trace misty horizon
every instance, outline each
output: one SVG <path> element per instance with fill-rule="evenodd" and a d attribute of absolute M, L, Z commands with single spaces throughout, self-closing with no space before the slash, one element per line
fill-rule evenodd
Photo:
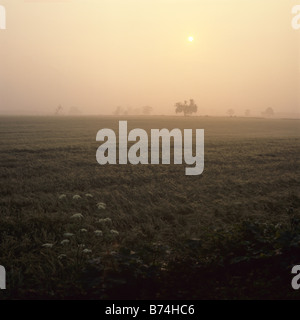
<path fill-rule="evenodd" d="M 267 108 L 273 108 L 276 116 L 298 117 L 300 108 L 300 32 L 291 28 L 291 8 L 295 1 L 267 0 L 263 7 L 258 0 L 243 2 L 232 0 L 224 2 L 218 0 L 208 1 L 136 1 L 106 0 L 90 1 L 88 5 L 77 0 L 51 3 L 42 1 L 32 2 L 1 0 L 7 11 L 7 30 L 0 32 L 0 115 L 53 115 L 59 104 L 63 106 L 63 115 L 112 115 L 118 106 L 133 110 L 147 105 L 153 108 L 152 115 L 175 115 L 174 103 L 194 98 L 198 106 L 198 115 L 223 116 L 231 107 L 237 116 L 243 116 L 248 108 L 253 116 L 259 116 Z M 138 113 L 130 111 L 133 115 Z"/>

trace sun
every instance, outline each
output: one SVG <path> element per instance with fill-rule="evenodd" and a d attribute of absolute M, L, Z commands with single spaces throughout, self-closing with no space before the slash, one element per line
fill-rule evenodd
<path fill-rule="evenodd" d="M 188 39 L 189 42 L 193 42 L 194 41 L 194 37 L 193 36 L 189 36 Z"/>

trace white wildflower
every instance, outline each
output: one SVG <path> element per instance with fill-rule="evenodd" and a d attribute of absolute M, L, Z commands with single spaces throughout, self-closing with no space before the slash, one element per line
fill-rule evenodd
<path fill-rule="evenodd" d="M 66 239 L 61 241 L 61 245 L 66 245 L 70 243 L 70 240 Z"/>
<path fill-rule="evenodd" d="M 111 225 L 112 221 L 110 218 L 105 218 L 103 219 L 99 219 L 98 222 L 101 223 L 110 223 Z"/>
<path fill-rule="evenodd" d="M 61 194 L 59 197 L 60 201 L 61 200 L 66 198 L 66 195 L 65 194 Z"/>
<path fill-rule="evenodd" d="M 95 233 L 94 234 L 97 236 L 103 236 L 103 232 L 101 230 L 97 230 L 93 232 Z"/>
<path fill-rule="evenodd" d="M 62 236 L 67 237 L 72 237 L 75 235 L 72 233 L 64 233 L 64 235 Z"/>
<path fill-rule="evenodd" d="M 92 250 L 88 249 L 84 249 L 83 252 L 83 253 L 87 254 L 92 253 Z"/>
<path fill-rule="evenodd" d="M 119 234 L 119 232 L 115 230 L 112 230 L 110 231 L 112 235 L 118 236 Z"/>
<path fill-rule="evenodd" d="M 47 248 L 51 248 L 55 245 L 54 244 L 48 243 L 44 244 L 43 243 L 42 247 Z"/>
<path fill-rule="evenodd" d="M 67 258 L 67 255 L 63 254 L 62 254 L 58 256 L 58 259 L 61 260 Z"/>
<path fill-rule="evenodd" d="M 74 195 L 73 198 L 74 200 L 78 200 L 82 198 L 81 197 L 80 195 Z"/>
<path fill-rule="evenodd" d="M 80 219 L 84 218 L 82 214 L 81 213 L 77 213 L 73 215 L 72 214 L 71 219 Z"/>
<path fill-rule="evenodd" d="M 100 209 L 106 209 L 106 204 L 102 202 L 98 202 L 100 203 L 97 203 L 97 208 Z"/>
<path fill-rule="evenodd" d="M 89 193 L 88 193 L 84 195 L 88 198 L 93 198 L 93 195 Z"/>
<path fill-rule="evenodd" d="M 80 232 L 85 233 L 87 232 L 87 229 L 83 229 L 85 228 L 81 229 L 80 228 Z"/>

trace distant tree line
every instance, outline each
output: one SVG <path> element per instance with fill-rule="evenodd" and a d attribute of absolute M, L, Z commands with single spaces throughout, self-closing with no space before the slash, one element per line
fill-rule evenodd
<path fill-rule="evenodd" d="M 82 114 L 81 110 L 77 107 L 70 107 L 67 114 L 73 116 L 78 116 Z M 63 113 L 65 110 L 60 104 L 59 106 L 55 108 L 54 115 L 58 116 L 63 115 Z"/>
<path fill-rule="evenodd" d="M 113 113 L 115 115 L 151 115 L 153 111 L 153 108 L 150 106 L 136 107 L 138 108 L 127 107 L 125 108 L 121 106 L 118 106 Z"/>
<path fill-rule="evenodd" d="M 269 107 L 265 109 L 266 110 L 261 113 L 261 115 L 264 117 L 271 117 L 275 115 L 275 113 L 273 109 L 274 108 Z M 235 113 L 234 109 L 230 108 L 231 109 L 228 109 L 226 113 L 227 113 L 228 116 L 233 117 Z M 245 115 L 246 117 L 250 117 L 251 113 L 252 112 L 248 109 L 245 110 Z"/>
<path fill-rule="evenodd" d="M 178 113 L 183 113 L 184 116 L 187 116 L 197 112 L 198 111 L 198 107 L 193 99 L 190 99 L 189 102 L 186 100 L 183 102 L 179 102 L 175 103 L 175 112 Z M 260 114 L 265 117 L 270 117 L 274 116 L 275 112 L 274 112 L 273 108 L 269 107 L 267 109 Z M 235 111 L 233 108 L 229 108 L 226 112 L 226 113 L 229 117 L 233 117 L 235 115 Z M 245 115 L 246 117 L 250 117 L 251 113 L 250 109 L 246 109 L 245 111 Z"/>

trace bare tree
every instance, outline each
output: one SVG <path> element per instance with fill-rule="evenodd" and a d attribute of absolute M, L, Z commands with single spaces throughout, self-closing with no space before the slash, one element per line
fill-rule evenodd
<path fill-rule="evenodd" d="M 55 115 L 58 115 L 62 112 L 63 108 L 60 104 L 56 109 L 55 111 Z"/>

